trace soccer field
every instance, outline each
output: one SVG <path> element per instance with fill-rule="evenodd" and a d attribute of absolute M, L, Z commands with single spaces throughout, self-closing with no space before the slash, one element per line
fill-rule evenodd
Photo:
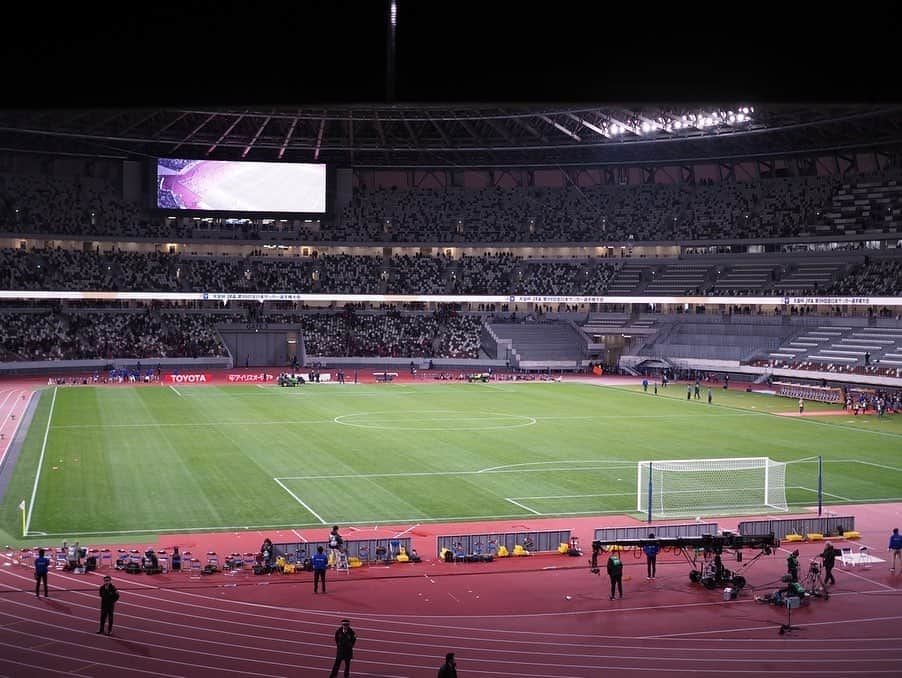
<path fill-rule="evenodd" d="M 160 533 L 392 523 L 635 513 L 638 460 L 763 456 L 789 462 L 823 455 L 825 504 L 902 500 L 902 417 L 781 417 L 770 412 L 793 410 L 795 401 L 773 396 L 715 389 L 714 405 L 685 399 L 685 386 L 673 385 L 656 396 L 637 388 L 616 388 L 577 383 L 310 385 L 294 389 L 269 386 L 81 387 L 45 389 L 2 506 L 2 533 L 8 544 L 22 543 L 41 536 L 108 542 L 153 538 Z M 817 465 L 810 461 L 787 466 L 787 500 L 795 508 L 816 506 Z M 22 540 L 21 500 L 26 500 L 29 540 Z M 828 407 L 810 403 L 807 411 Z"/>

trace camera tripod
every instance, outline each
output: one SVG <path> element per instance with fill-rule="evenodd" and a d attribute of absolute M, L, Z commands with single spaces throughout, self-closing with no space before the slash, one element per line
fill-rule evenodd
<path fill-rule="evenodd" d="M 784 599 L 784 604 L 787 610 L 787 622 L 780 625 L 779 634 L 783 635 L 795 630 L 800 630 L 800 627 L 792 626 L 791 619 L 791 615 L 792 609 L 800 604 L 800 598 L 793 596 Z"/>
<path fill-rule="evenodd" d="M 829 599 L 829 592 L 824 580 L 822 567 L 816 561 L 811 560 L 808 572 L 803 583 L 805 589 L 811 596 Z"/>

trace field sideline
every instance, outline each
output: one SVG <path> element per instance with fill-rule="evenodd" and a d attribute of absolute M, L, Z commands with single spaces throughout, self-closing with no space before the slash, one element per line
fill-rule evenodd
<path fill-rule="evenodd" d="M 45 388 L 0 511 L 0 532 L 8 543 L 23 543 L 20 502 L 26 500 L 29 537 L 88 539 L 94 543 L 149 540 L 162 533 L 315 527 L 336 524 L 391 524 L 635 513 L 638 460 L 762 456 L 788 462 L 823 455 L 825 502 L 831 504 L 901 501 L 902 467 L 896 456 L 902 440 L 902 417 L 775 417 L 794 408 L 792 399 L 714 388 L 714 403 L 687 401 L 685 384 L 675 384 L 653 396 L 638 387 L 608 387 L 578 383 L 428 384 L 310 385 L 292 390 L 270 386 L 88 387 Z M 796 511 L 816 503 L 816 464 L 792 463 L 787 470 L 787 499 Z M 837 408 L 810 402 L 805 412 Z"/>

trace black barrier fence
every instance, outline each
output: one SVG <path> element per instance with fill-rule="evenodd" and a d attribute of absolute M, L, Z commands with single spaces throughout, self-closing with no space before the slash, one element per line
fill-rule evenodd
<path fill-rule="evenodd" d="M 344 539 L 343 548 L 349 557 L 355 557 L 365 562 L 390 559 L 398 554 L 402 545 L 409 555 L 411 548 L 411 538 L 382 538 L 378 539 L 350 540 Z M 327 556 L 331 551 L 328 540 L 318 541 L 273 544 L 276 557 L 283 556 L 287 558 L 292 556 L 301 561 L 305 558 L 313 556 L 317 551 L 317 546 L 322 546 Z"/>
<path fill-rule="evenodd" d="M 740 535 L 761 534 L 767 534 L 772 532 L 777 539 L 784 539 L 789 534 L 798 534 L 804 536 L 810 533 L 816 533 L 826 536 L 841 535 L 843 531 L 850 531 L 855 529 L 855 516 L 836 516 L 830 517 L 795 518 L 751 521 L 739 522 L 738 529 Z"/>
<path fill-rule="evenodd" d="M 436 555 L 440 554 L 444 547 L 454 551 L 459 544 L 465 555 L 494 555 L 502 545 L 512 554 L 515 545 L 519 544 L 531 553 L 557 551 L 561 543 L 569 543 L 571 530 L 562 530 L 558 531 L 532 531 L 501 533 L 492 533 L 438 536 L 436 540 Z"/>
<path fill-rule="evenodd" d="M 656 538 L 695 537 L 706 535 L 717 535 L 718 523 L 698 523 L 694 522 L 685 524 L 661 525 L 645 525 L 638 527 L 596 528 L 594 539 L 605 543 L 629 539 L 646 539 L 650 533 L 654 533 Z"/>

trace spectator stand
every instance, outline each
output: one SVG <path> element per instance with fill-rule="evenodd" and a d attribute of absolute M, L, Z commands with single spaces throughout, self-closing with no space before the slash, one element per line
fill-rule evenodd
<path fill-rule="evenodd" d="M 505 533 L 481 533 L 465 535 L 441 535 L 436 538 L 436 553 L 439 558 L 446 549 L 452 552 L 454 560 L 476 561 L 490 559 L 487 557 L 501 557 L 499 552 L 529 555 L 536 553 L 557 553 L 561 543 L 569 543 L 572 530 L 551 530 L 546 531 L 511 532 Z"/>

